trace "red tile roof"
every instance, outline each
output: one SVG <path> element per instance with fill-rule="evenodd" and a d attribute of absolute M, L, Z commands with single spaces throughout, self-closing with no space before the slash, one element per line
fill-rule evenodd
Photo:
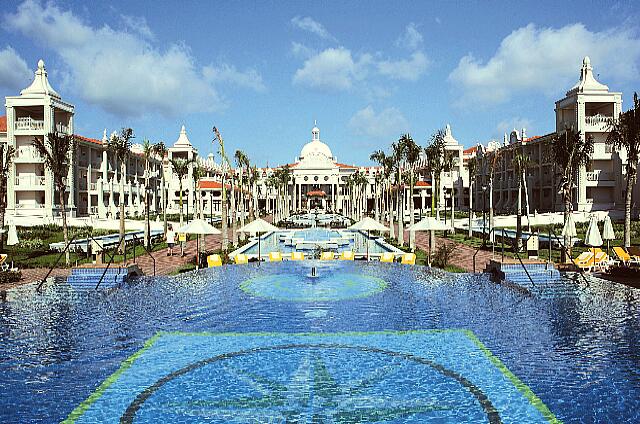
<path fill-rule="evenodd" d="M 478 146 L 474 146 L 470 148 L 464 150 L 463 153 L 473 153 L 477 151 L 478 150 Z"/>
<path fill-rule="evenodd" d="M 205 180 L 200 180 L 199 183 L 199 188 L 204 189 L 219 189 L 223 188 L 221 183 L 217 181 Z M 229 188 L 229 185 L 226 185 L 227 188 Z"/>
<path fill-rule="evenodd" d="M 525 143 L 535 141 L 535 140 L 540 138 L 543 136 L 534 136 L 524 139 L 524 141 Z"/>
<path fill-rule="evenodd" d="M 5 114 L 4 116 L 0 116 L 0 132 L 6 132 L 7 130 L 7 118 Z"/>
<path fill-rule="evenodd" d="M 82 136 L 75 134 L 77 135 L 74 135 L 75 138 L 81 141 L 89 142 L 90 143 L 102 145 L 102 141 L 100 140 L 89 138 Z"/>
<path fill-rule="evenodd" d="M 336 163 L 337 166 L 341 168 L 349 168 L 356 169 L 359 167 L 340 163 Z"/>
<path fill-rule="evenodd" d="M 416 187 L 431 187 L 431 183 L 424 181 L 417 181 L 415 184 Z"/>

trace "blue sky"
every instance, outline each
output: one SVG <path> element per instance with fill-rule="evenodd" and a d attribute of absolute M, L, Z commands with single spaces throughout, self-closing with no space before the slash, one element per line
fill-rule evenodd
<path fill-rule="evenodd" d="M 529 136 L 545 134 L 554 130 L 554 103 L 576 82 L 583 55 L 589 55 L 599 80 L 615 91 L 622 91 L 625 110 L 631 102 L 633 90 L 640 91 L 640 49 L 639 6 L 633 2 L 462 2 L 325 1 L 319 2 L 207 2 L 203 1 L 103 2 L 26 0 L 0 3 L 0 96 L 15 95 L 30 83 L 38 58 L 44 58 L 52 86 L 76 107 L 76 133 L 98 139 L 105 127 L 109 132 L 130 125 L 141 138 L 173 144 L 183 123 L 202 156 L 213 152 L 211 128 L 214 124 L 222 131 L 228 150 L 243 149 L 257 165 L 291 162 L 309 138 L 314 119 L 318 120 L 322 138 L 341 162 L 366 164 L 373 149 L 385 149 L 405 131 L 423 146 L 435 130 L 450 122 L 455 137 L 467 147 L 496 138 L 512 128 L 526 127 Z"/>

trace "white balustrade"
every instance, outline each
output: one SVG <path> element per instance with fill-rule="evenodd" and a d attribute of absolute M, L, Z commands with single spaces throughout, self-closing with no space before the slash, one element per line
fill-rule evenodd
<path fill-rule="evenodd" d="M 31 131 L 40 131 L 44 130 L 44 120 L 36 120 L 30 117 L 18 117 L 15 123 L 15 130 L 18 131 L 22 130 Z"/>
<path fill-rule="evenodd" d="M 15 177 L 15 185 L 20 187 L 45 186 L 45 176 L 29 175 L 23 175 Z"/>

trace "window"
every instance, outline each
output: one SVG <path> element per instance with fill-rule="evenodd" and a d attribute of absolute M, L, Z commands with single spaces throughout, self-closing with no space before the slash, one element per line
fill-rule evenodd
<path fill-rule="evenodd" d="M 318 181 L 319 177 L 317 176 L 315 176 L 314 179 L 314 181 Z"/>
<path fill-rule="evenodd" d="M 328 181 L 329 179 L 328 175 L 327 177 L 326 175 L 324 178 L 324 181 Z"/>

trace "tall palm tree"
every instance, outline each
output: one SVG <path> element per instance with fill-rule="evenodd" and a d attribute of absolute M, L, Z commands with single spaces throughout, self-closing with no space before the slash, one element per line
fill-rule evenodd
<path fill-rule="evenodd" d="M 121 134 L 114 133 L 109 140 L 107 147 L 108 151 L 117 159 L 120 164 L 120 197 L 119 201 L 120 217 L 119 236 L 120 234 L 119 246 L 120 252 L 123 253 L 125 248 L 124 242 L 125 228 L 125 215 L 124 188 L 126 179 L 127 165 L 127 160 L 130 153 L 131 141 L 135 136 L 132 128 L 123 128 L 120 133 Z"/>
<path fill-rule="evenodd" d="M 515 252 L 519 252 L 522 247 L 522 194 L 523 186 L 526 176 L 526 172 L 530 165 L 530 159 L 522 153 L 518 152 L 514 156 L 512 164 L 513 164 L 514 172 L 516 174 L 518 190 L 517 200 L 516 223 L 516 242 L 514 245 Z"/>
<path fill-rule="evenodd" d="M 214 126 L 212 129 L 214 136 L 213 143 L 218 142 L 219 148 L 218 153 L 221 159 L 222 176 L 221 187 L 222 196 L 221 207 L 222 231 L 222 241 L 221 246 L 223 251 L 228 250 L 228 218 L 227 209 L 228 205 L 227 200 L 226 181 L 227 174 L 231 168 L 229 160 L 225 152 L 224 141 L 218 129 Z"/>
<path fill-rule="evenodd" d="M 636 181 L 638 163 L 640 159 L 640 101 L 636 92 L 634 95 L 634 104 L 633 108 L 620 114 L 610 127 L 610 131 L 605 142 L 617 149 L 625 149 L 627 154 L 625 205 L 624 238 L 624 246 L 628 248 L 631 244 L 631 211 L 633 187 Z"/>
<path fill-rule="evenodd" d="M 2 143 L 0 146 L 0 228 L 4 227 L 6 207 L 7 205 L 7 182 L 15 152 L 15 149 L 11 146 Z M 4 236 L 3 232 L 0 236 L 0 250 L 2 250 L 4 242 Z"/>
<path fill-rule="evenodd" d="M 76 149 L 76 141 L 74 135 L 65 134 L 54 132 L 50 132 L 44 138 L 38 137 L 34 137 L 32 144 L 41 158 L 44 160 L 44 165 L 52 174 L 54 186 L 58 193 L 63 227 L 63 234 L 65 246 L 69 244 L 66 214 L 66 208 L 65 193 L 67 186 L 66 182 L 71 162 L 71 156 Z M 66 261 L 67 267 L 70 263 L 70 259 L 69 248 L 66 251 Z"/>
<path fill-rule="evenodd" d="M 172 167 L 173 173 L 178 177 L 179 185 L 179 211 L 180 227 L 182 227 L 184 222 L 183 217 L 183 179 L 188 175 L 191 164 L 196 161 L 194 159 L 172 158 L 169 161 Z"/>
<path fill-rule="evenodd" d="M 407 136 L 406 134 L 401 136 L 397 142 L 392 143 L 393 158 L 395 162 L 396 180 L 397 191 L 396 196 L 398 220 L 398 228 L 397 241 L 398 245 L 403 246 L 404 242 L 404 184 L 402 174 L 406 158 L 405 157 L 405 140 Z"/>
<path fill-rule="evenodd" d="M 564 219 L 565 225 L 572 208 L 572 197 L 575 179 L 577 174 L 582 166 L 586 166 L 590 163 L 594 148 L 594 141 L 592 136 L 585 137 L 582 133 L 574 131 L 573 127 L 569 126 L 562 132 L 555 135 L 552 140 L 551 153 L 560 173 L 560 180 L 559 184 L 564 206 Z M 570 254 L 571 252 L 570 237 L 566 234 L 564 242 Z M 561 261 L 566 261 L 565 251 L 563 249 Z"/>
<path fill-rule="evenodd" d="M 473 187 L 475 178 L 478 171 L 478 161 L 477 157 L 469 160 L 467 164 L 467 168 L 469 177 L 469 205 L 468 228 L 468 237 L 471 238 L 473 234 L 472 227 L 473 203 Z"/>
<path fill-rule="evenodd" d="M 149 188 L 150 174 L 150 162 L 154 154 L 154 147 L 148 139 L 144 139 L 142 144 L 143 150 L 143 157 L 144 161 L 145 173 L 144 177 L 145 183 L 144 203 L 146 212 L 145 215 L 144 242 L 146 247 L 150 249 L 150 233 L 149 210 L 150 212 L 149 196 L 150 186 Z"/>
<path fill-rule="evenodd" d="M 282 194 L 283 201 L 284 205 L 283 211 L 284 213 L 282 218 L 288 218 L 290 209 L 289 202 L 289 198 L 288 191 L 289 183 L 291 179 L 292 173 L 291 169 L 288 164 L 281 167 L 279 175 L 281 184 Z"/>
<path fill-rule="evenodd" d="M 444 139 L 445 135 L 445 130 L 439 129 L 431 136 L 430 143 L 424 150 L 426 158 L 426 168 L 432 174 L 432 178 L 431 214 L 433 217 L 435 209 L 435 214 L 439 219 L 440 199 L 440 186 L 442 174 L 444 170 L 445 143 Z"/>
<path fill-rule="evenodd" d="M 248 178 L 249 184 L 249 192 L 250 198 L 249 211 L 249 215 L 251 220 L 256 220 L 256 207 L 257 209 L 256 192 L 257 188 L 256 187 L 259 177 L 258 172 L 259 172 L 256 165 L 252 165 L 250 169 L 250 173 Z"/>
<path fill-rule="evenodd" d="M 195 191 L 194 196 L 196 203 L 197 208 L 193 216 L 199 215 L 200 219 L 204 219 L 204 211 L 202 205 L 202 192 L 200 188 L 200 183 L 201 179 L 207 175 L 207 169 L 202 165 L 196 161 L 194 161 L 192 176 L 194 183 Z"/>
<path fill-rule="evenodd" d="M 240 173 L 239 178 L 239 191 L 240 213 L 240 225 L 243 227 L 245 224 L 245 206 L 246 198 L 245 200 L 244 181 L 244 176 L 245 172 L 248 174 L 250 163 L 249 159 L 245 152 L 241 150 L 236 150 L 234 157 L 238 168 Z"/>
<path fill-rule="evenodd" d="M 161 195 L 163 215 L 164 229 L 165 235 L 167 231 L 167 215 L 166 211 L 167 207 L 167 196 L 165 184 L 164 159 L 168 155 L 168 150 L 164 142 L 161 141 L 153 146 L 153 152 L 160 160 L 161 165 L 160 169 L 161 177 Z"/>
<path fill-rule="evenodd" d="M 415 185 L 415 176 L 416 168 L 420 159 L 421 149 L 415 142 L 409 134 L 404 134 L 401 139 L 404 144 L 404 151 L 406 163 L 408 168 L 410 192 L 409 199 L 410 197 L 410 211 L 409 209 L 410 217 L 410 226 L 415 225 L 414 208 L 414 202 L 413 193 Z M 409 244 L 411 249 L 415 249 L 415 232 L 411 231 L 409 235 Z"/>

